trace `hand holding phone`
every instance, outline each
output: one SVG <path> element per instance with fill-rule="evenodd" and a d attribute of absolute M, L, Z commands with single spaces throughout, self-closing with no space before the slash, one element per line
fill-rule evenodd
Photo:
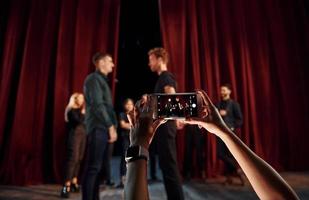
<path fill-rule="evenodd" d="M 156 93 L 158 94 L 153 94 L 151 95 L 153 99 L 155 102 L 155 110 L 153 118 L 156 119 L 160 118 L 167 119 L 184 119 L 192 117 L 198 117 L 198 113 L 199 113 L 201 99 L 199 95 L 196 94 L 198 93 L 176 93 L 172 94 L 160 93 Z"/>

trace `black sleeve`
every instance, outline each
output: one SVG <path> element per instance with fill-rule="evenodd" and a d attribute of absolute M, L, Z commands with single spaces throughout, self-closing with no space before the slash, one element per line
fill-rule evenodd
<path fill-rule="evenodd" d="M 236 127 L 234 128 L 239 128 L 243 123 L 243 118 L 242 113 L 240 107 L 240 105 L 236 102 L 234 102 L 233 107 L 233 114 L 235 118 L 235 123 Z"/>
<path fill-rule="evenodd" d="M 127 115 L 123 112 L 119 114 L 119 121 L 123 120 L 123 121 L 127 122 L 128 120 L 127 119 Z"/>
<path fill-rule="evenodd" d="M 173 74 L 168 74 L 164 77 L 163 81 L 163 85 L 162 83 L 163 88 L 163 90 L 165 86 L 170 86 L 175 88 L 176 91 L 176 82 L 173 76 L 171 75 Z"/>

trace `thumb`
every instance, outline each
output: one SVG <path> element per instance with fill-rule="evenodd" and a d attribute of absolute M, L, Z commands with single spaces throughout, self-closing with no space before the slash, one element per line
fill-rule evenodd
<path fill-rule="evenodd" d="M 153 125 L 154 133 L 156 131 L 159 126 L 167 122 L 167 120 L 165 119 L 158 119 L 154 121 L 152 127 Z"/>

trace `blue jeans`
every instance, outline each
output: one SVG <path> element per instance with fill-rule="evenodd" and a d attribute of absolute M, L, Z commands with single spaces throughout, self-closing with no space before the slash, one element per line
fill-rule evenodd
<path fill-rule="evenodd" d="M 104 156 L 104 152 L 106 148 L 108 139 L 108 133 L 106 129 L 101 129 L 97 128 L 92 131 L 92 132 L 88 134 L 87 149 L 87 158 L 85 167 L 85 171 L 84 178 L 82 186 L 82 199 L 85 200 L 94 200 L 99 199 L 99 183 L 100 185 L 99 175 L 102 165 Z"/>

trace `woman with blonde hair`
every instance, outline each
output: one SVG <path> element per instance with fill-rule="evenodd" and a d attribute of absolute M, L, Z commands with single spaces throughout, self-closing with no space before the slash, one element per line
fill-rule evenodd
<path fill-rule="evenodd" d="M 67 147 L 66 145 L 67 150 L 66 165 L 65 170 L 64 183 L 63 187 L 61 191 L 61 198 L 69 198 L 69 192 L 79 192 L 80 189 L 78 183 L 78 178 L 77 178 L 79 171 L 81 162 L 84 156 L 85 149 L 86 143 L 86 131 L 84 123 L 85 107 L 83 94 L 79 93 L 74 93 L 70 98 L 70 100 L 65 110 L 64 117 L 69 129 L 69 132 L 67 140 Z"/>

